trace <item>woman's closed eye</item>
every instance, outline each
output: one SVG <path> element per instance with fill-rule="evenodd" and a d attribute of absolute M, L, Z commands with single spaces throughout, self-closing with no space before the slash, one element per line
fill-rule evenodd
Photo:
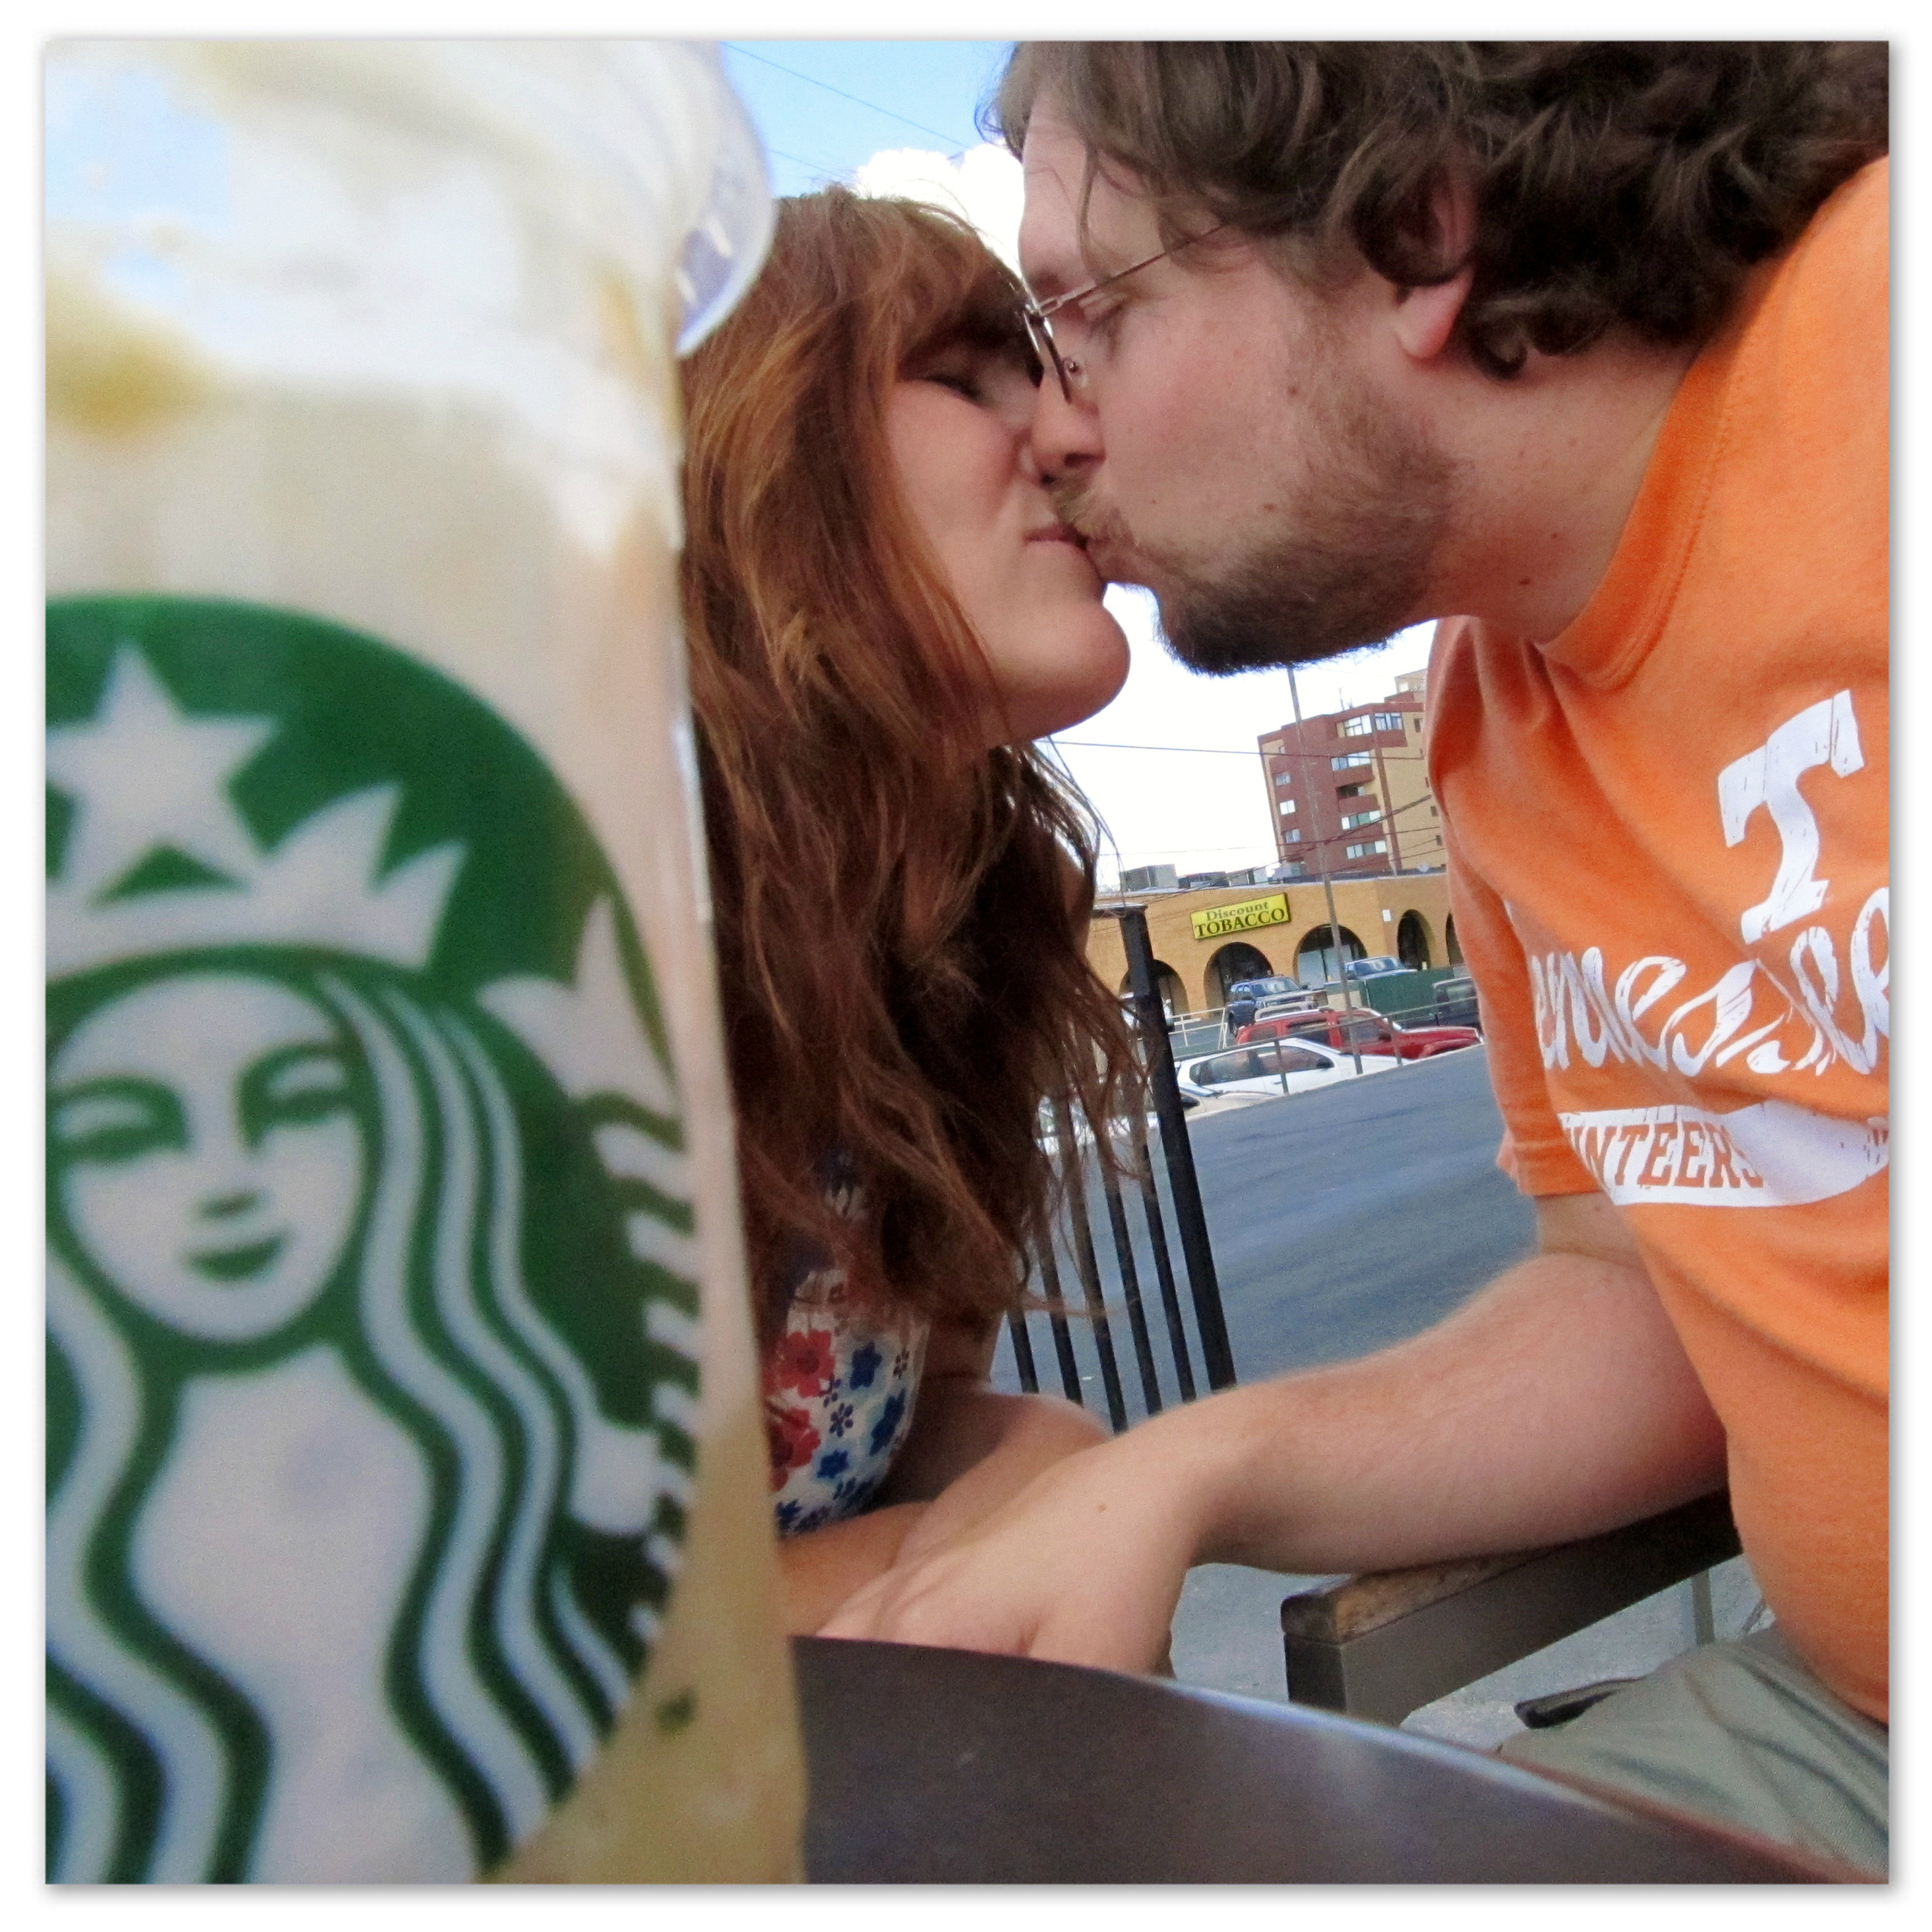
<path fill-rule="evenodd" d="M 50 1148 L 56 1158 L 110 1164 L 135 1160 L 164 1148 L 185 1149 L 190 1136 L 180 1099 L 171 1089 L 154 1081 L 126 1078 L 94 1080 L 52 1096 L 50 1105 Z"/>
<path fill-rule="evenodd" d="M 917 380 L 926 381 L 954 392 L 976 406 L 983 406 L 986 400 L 983 382 L 976 373 L 940 369 L 923 372 Z"/>
<path fill-rule="evenodd" d="M 1017 346 L 994 348 L 965 344 L 942 350 L 914 364 L 907 373 L 910 379 L 945 388 L 980 408 L 1000 414 L 1010 409 L 1017 414 L 1029 413 L 1040 375 L 1029 355 Z"/>

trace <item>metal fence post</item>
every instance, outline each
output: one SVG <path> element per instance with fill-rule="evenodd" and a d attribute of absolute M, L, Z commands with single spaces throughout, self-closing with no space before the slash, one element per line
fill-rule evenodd
<path fill-rule="evenodd" d="M 1166 1156 L 1177 1226 L 1196 1314 L 1208 1382 L 1213 1390 L 1233 1385 L 1236 1377 L 1163 1009 L 1154 980 L 1153 958 L 1144 908 L 1129 905 L 1110 909 L 1118 921 L 1129 970 L 1132 1001 L 1143 1045 L 1154 1106 Z"/>

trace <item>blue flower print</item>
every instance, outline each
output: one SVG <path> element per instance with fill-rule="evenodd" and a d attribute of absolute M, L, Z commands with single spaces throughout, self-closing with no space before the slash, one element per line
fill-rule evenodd
<path fill-rule="evenodd" d="M 814 1473 L 819 1479 L 829 1480 L 842 1475 L 850 1466 L 850 1457 L 847 1450 L 841 1448 L 827 1452 L 818 1459 Z"/>
<path fill-rule="evenodd" d="M 875 1456 L 884 1453 L 892 1442 L 905 1411 L 905 1397 L 903 1391 L 894 1393 L 885 1403 L 872 1430 L 868 1446 L 869 1453 Z"/>
<path fill-rule="evenodd" d="M 778 1530 L 782 1535 L 795 1533 L 800 1526 L 799 1520 L 802 1513 L 802 1505 L 796 1501 L 787 1501 L 778 1504 L 776 1513 Z"/>
<path fill-rule="evenodd" d="M 883 1353 L 874 1343 L 868 1341 L 855 1350 L 851 1358 L 849 1376 L 850 1386 L 854 1390 L 868 1388 L 872 1385 L 883 1363 Z"/>
<path fill-rule="evenodd" d="M 869 1497 L 877 1486 L 875 1482 L 854 1477 L 841 1482 L 835 1490 L 835 1498 L 838 1505 L 853 1514 L 856 1514 L 856 1505 Z"/>
<path fill-rule="evenodd" d="M 844 1436 L 851 1429 L 854 1418 L 854 1408 L 850 1402 L 840 1402 L 833 1408 L 826 1420 L 826 1428 L 828 1434 L 836 1438 Z"/>

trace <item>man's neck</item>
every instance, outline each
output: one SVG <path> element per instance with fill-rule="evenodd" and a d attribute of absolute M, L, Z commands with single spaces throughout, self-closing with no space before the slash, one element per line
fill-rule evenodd
<path fill-rule="evenodd" d="M 1606 342 L 1571 357 L 1533 356 L 1520 376 L 1503 383 L 1465 368 L 1437 428 L 1466 481 L 1442 555 L 1432 602 L 1440 614 L 1472 614 L 1539 644 L 1555 638 L 1580 614 L 1606 574 L 1639 494 L 1668 410 L 1695 354 Z"/>

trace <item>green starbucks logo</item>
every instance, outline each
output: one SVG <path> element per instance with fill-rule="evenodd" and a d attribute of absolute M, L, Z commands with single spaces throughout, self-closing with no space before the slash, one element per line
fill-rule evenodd
<path fill-rule="evenodd" d="M 50 607 L 48 1726 L 49 1874 L 64 1880 L 466 1878 L 489 1868 L 541 1820 L 599 1747 L 646 1656 L 677 1568 L 693 1472 L 698 1302 L 689 1199 L 674 1086 L 648 970 L 616 881 L 581 818 L 532 748 L 471 696 L 398 651 L 320 620 L 238 604 L 94 598 Z"/>

